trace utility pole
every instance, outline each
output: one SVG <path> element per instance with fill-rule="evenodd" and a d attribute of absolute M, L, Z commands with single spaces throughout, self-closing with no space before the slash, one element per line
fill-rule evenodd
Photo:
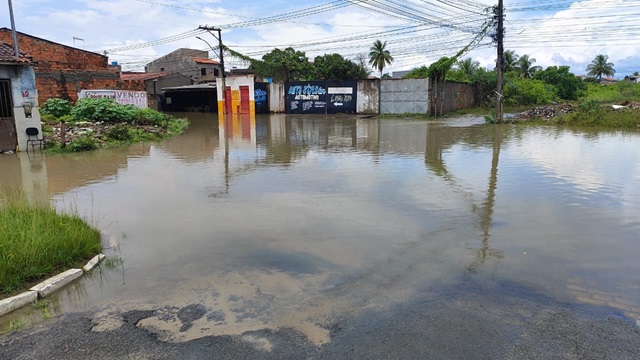
<path fill-rule="evenodd" d="M 219 54 L 221 74 L 222 92 L 221 91 L 223 104 L 223 111 L 226 111 L 226 85 L 224 64 L 224 60 L 223 53 L 224 53 L 221 33 L 221 29 L 219 28 L 207 26 L 199 26 L 199 29 L 204 30 L 210 33 L 213 37 L 217 39 L 219 43 Z M 218 33 L 217 37 L 211 32 L 214 31 Z M 215 49 L 214 51 L 212 47 L 212 52 L 213 50 L 215 54 Z"/>
<path fill-rule="evenodd" d="M 12 29 L 12 33 L 14 45 L 14 50 L 16 58 L 20 59 L 16 29 L 13 11 L 12 5 L 12 1 L 8 0 L 8 4 Z"/>
<path fill-rule="evenodd" d="M 503 123 L 504 119 L 503 99 L 504 99 L 503 93 L 504 81 L 504 9 L 503 0 L 498 0 L 497 19 L 497 49 L 497 96 L 496 123 Z"/>

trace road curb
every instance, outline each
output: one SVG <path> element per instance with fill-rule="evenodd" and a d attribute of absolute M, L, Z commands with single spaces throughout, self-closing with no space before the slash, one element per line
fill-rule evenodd
<path fill-rule="evenodd" d="M 82 276 L 85 273 L 80 269 L 71 269 L 64 272 L 42 282 L 29 289 L 32 291 L 36 291 L 39 297 L 43 298 L 66 285 L 72 281 Z"/>
<path fill-rule="evenodd" d="M 54 276 L 30 288 L 29 290 L 15 296 L 0 300 L 0 316 L 3 316 L 35 301 L 39 298 L 43 298 L 58 290 L 76 279 L 82 277 L 84 273 L 93 270 L 102 260 L 107 257 L 103 254 L 99 254 L 93 258 L 81 269 L 71 269 L 60 274 Z"/>
<path fill-rule="evenodd" d="M 106 256 L 104 254 L 100 254 L 98 255 L 97 255 L 88 262 L 82 269 L 85 273 L 86 272 L 93 270 Z"/>
<path fill-rule="evenodd" d="M 37 300 L 39 294 L 35 291 L 27 291 L 15 296 L 1 300 L 0 301 L 0 316 L 2 316 L 31 303 Z"/>

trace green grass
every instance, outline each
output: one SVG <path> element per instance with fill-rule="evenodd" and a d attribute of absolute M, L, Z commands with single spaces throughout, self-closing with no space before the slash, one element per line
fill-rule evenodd
<path fill-rule="evenodd" d="M 30 203 L 23 194 L 18 193 L 8 194 L 0 193 L 0 297 L 8 295 L 21 290 L 30 283 L 45 278 L 58 272 L 64 271 L 97 254 L 102 250 L 100 231 L 89 225 L 77 215 L 60 213 L 50 206 L 41 206 Z"/>
<path fill-rule="evenodd" d="M 567 114 L 561 115 L 557 117 L 549 119 L 543 119 L 537 118 L 522 122 L 523 124 L 538 125 L 553 125 L 579 127 L 604 128 L 640 129 L 640 110 L 629 109 L 619 110 L 614 110 L 609 106 L 603 106 L 602 108 L 592 111 L 579 111 Z"/>
<path fill-rule="evenodd" d="M 0 334 L 7 334 L 16 331 L 20 329 L 26 325 L 25 321 L 21 319 L 17 319 L 13 320 L 14 319 L 10 320 L 8 325 L 5 329 L 1 330 L 0 329 Z"/>
<path fill-rule="evenodd" d="M 603 85 L 599 84 L 588 84 L 587 89 L 580 99 L 582 101 L 594 101 L 605 104 L 613 104 L 625 101 L 640 101 L 640 84 L 636 84 L 625 81 L 622 81 L 612 84 Z"/>

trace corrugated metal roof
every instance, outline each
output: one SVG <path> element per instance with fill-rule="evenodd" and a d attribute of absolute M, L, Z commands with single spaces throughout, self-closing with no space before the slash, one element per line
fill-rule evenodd
<path fill-rule="evenodd" d="M 23 63 L 27 64 L 31 63 L 31 59 L 27 57 L 22 53 L 20 53 L 20 58 L 17 58 L 15 55 L 14 47 L 11 45 L 4 42 L 0 42 L 0 62 L 5 63 L 14 63 L 18 64 Z"/>

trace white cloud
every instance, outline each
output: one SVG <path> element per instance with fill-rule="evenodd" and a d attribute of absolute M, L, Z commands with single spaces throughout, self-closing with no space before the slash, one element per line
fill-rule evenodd
<path fill-rule="evenodd" d="M 194 29 L 199 25 L 224 25 L 282 13 L 319 4 L 305 0 L 294 4 L 284 0 L 232 2 L 197 0 L 186 3 L 175 0 L 96 0 L 79 0 L 74 2 L 47 0 L 25 0 L 14 3 L 18 29 L 27 33 L 70 45 L 74 36 L 86 39 L 81 45 L 90 50 L 100 50 L 156 40 Z M 534 12 L 507 12 L 507 48 L 513 47 L 520 54 L 528 54 L 537 59 L 537 64 L 543 66 L 569 64 L 574 72 L 580 74 L 597 53 L 607 53 L 618 69 L 618 76 L 625 76 L 640 60 L 640 38 L 637 27 L 616 26 L 615 23 L 630 24 L 631 16 L 622 5 L 638 0 L 584 0 L 574 2 L 569 8 Z M 256 46 L 296 44 L 331 38 L 336 42 L 309 48 L 297 45 L 311 57 L 324 53 L 338 52 L 353 58 L 358 54 L 367 52 L 374 38 L 351 41 L 342 40 L 350 36 L 387 31 L 375 37 L 387 41 L 389 49 L 397 54 L 396 63 L 389 67 L 388 71 L 403 70 L 429 63 L 444 55 L 450 56 L 469 42 L 458 33 L 448 34 L 440 29 L 427 32 L 392 35 L 390 26 L 414 24 L 349 5 L 338 10 L 294 19 L 290 22 L 269 24 L 246 29 L 228 29 L 224 31 L 225 42 L 257 57 L 270 49 Z M 111 59 L 131 64 L 140 63 L 181 47 L 207 48 L 201 41 L 192 37 L 171 43 L 109 55 Z M 482 65 L 491 68 L 495 62 L 495 49 L 474 50 L 467 55 L 477 58 Z M 1 15 L 2 26 L 9 26 L 8 16 Z M 0 14 L 7 14 L 6 3 L 1 3 Z M 525 6 L 516 1 L 506 9 Z M 429 33 L 438 35 L 431 39 L 419 38 Z M 495 1 L 481 0 L 487 6 L 494 5 Z M 165 3 L 172 6 L 162 6 L 154 3 Z M 428 10 L 428 5 L 416 1 Z M 638 46 L 623 46 L 623 42 Z M 573 33 L 570 43 L 566 37 Z M 433 11 L 434 16 L 444 16 Z M 584 16 L 596 16 L 585 20 Z M 542 20 L 531 21 L 531 17 Z"/>

